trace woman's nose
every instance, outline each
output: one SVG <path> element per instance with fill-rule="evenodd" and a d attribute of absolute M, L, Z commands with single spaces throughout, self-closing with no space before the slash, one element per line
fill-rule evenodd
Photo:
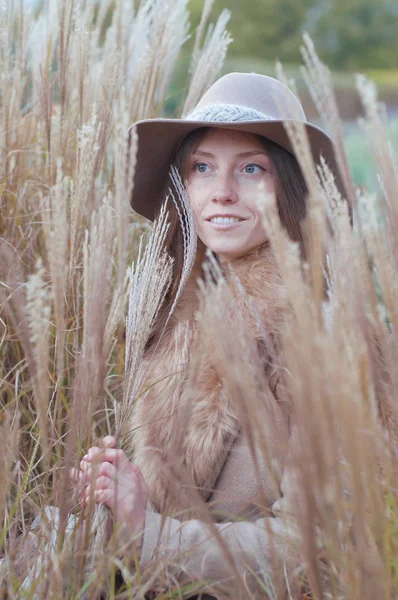
<path fill-rule="evenodd" d="M 236 187 L 234 184 L 234 178 L 227 174 L 221 175 L 221 173 L 217 179 L 215 189 L 213 193 L 213 202 L 218 203 L 222 203 L 233 204 L 237 202 L 238 198 Z"/>

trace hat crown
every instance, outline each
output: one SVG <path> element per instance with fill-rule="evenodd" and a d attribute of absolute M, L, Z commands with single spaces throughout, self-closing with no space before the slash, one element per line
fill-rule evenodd
<path fill-rule="evenodd" d="M 300 102 L 293 92 L 283 83 L 271 77 L 253 73 L 229 73 L 218 80 L 206 91 L 192 112 L 187 118 L 191 118 L 198 112 L 213 106 L 227 105 L 231 106 L 235 105 L 265 115 L 267 120 L 281 120 L 292 119 L 306 121 L 305 113 Z"/>

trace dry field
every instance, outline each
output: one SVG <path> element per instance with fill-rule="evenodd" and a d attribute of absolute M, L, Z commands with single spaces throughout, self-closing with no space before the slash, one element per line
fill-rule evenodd
<path fill-rule="evenodd" d="M 130 0 L 48 0 L 34 15 L 18 1 L 0 3 L 0 446 L 0 593 L 2 598 L 69 599 L 106 597 L 143 598 L 150 588 L 163 590 L 157 598 L 187 598 L 202 582 L 181 582 L 177 566 L 155 560 L 143 570 L 133 556 L 123 560 L 105 530 L 108 512 L 91 508 L 83 519 L 71 496 L 67 472 L 86 448 L 105 433 L 116 433 L 123 446 L 125 425 L 140 390 L 140 357 L 167 272 L 167 260 L 161 252 L 162 222 L 154 233 L 145 255 L 142 250 L 151 233 L 150 224 L 130 211 L 129 200 L 133 183 L 135 136 L 128 147 L 127 127 L 136 120 L 161 115 L 180 53 L 190 31 L 187 0 L 142 0 L 137 11 Z M 308 38 L 303 53 L 307 82 L 324 123 L 336 140 L 349 203 L 341 198 L 326 167 L 317 172 L 309 156 L 306 139 L 300 127 L 289 129 L 310 191 L 310 208 L 307 222 L 308 264 L 301 269 L 296 247 L 288 241 L 272 211 L 264 201 L 264 224 L 269 228 L 294 314 L 283 341 L 301 451 L 296 464 L 301 494 L 297 505 L 296 580 L 309 583 L 314 599 L 385 600 L 398 596 L 397 404 L 398 400 L 398 171 L 386 133 L 385 115 L 370 81 L 357 78 L 358 95 L 364 107 L 363 134 L 369 138 L 379 179 L 378 195 L 355 191 L 344 154 L 342 131 L 326 67 L 319 63 Z M 228 315 L 216 309 L 223 287 L 217 280 L 205 288 L 203 311 L 217 330 L 221 349 L 229 348 L 233 373 L 224 372 L 236 396 L 236 410 L 249 437 L 260 439 L 266 456 L 267 449 L 256 407 L 259 399 L 244 341 L 232 335 Z M 212 29 L 208 24 L 212 1 L 205 1 L 202 21 L 197 31 L 184 102 L 178 113 L 185 115 L 220 72 L 230 40 L 226 30 L 228 14 L 223 12 Z M 236 578 L 233 595 L 220 592 L 220 598 L 257 597 L 281 599 L 290 591 L 282 572 L 263 582 L 243 571 L 219 540 Z M 327 324 L 322 314 L 325 249 L 327 253 L 326 268 L 333 311 Z M 115 592 L 115 573 L 123 573 L 124 584 Z M 212 534 L 214 528 L 203 506 L 203 515 Z M 352 208 L 354 227 L 350 225 L 348 205 Z M 130 269 L 140 252 L 139 268 Z M 238 379 L 245 398 L 235 389 Z"/>

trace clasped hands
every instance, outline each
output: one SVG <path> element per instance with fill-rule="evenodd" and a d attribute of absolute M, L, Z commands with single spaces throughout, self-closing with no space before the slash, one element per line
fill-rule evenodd
<path fill-rule="evenodd" d="M 115 438 L 108 436 L 102 439 L 102 447 L 91 447 L 80 463 L 80 468 L 70 470 L 69 476 L 73 487 L 78 494 L 83 507 L 88 505 L 90 499 L 99 504 L 104 504 L 109 507 L 125 541 L 138 540 L 143 532 L 145 525 L 145 512 L 148 496 L 148 488 L 139 468 L 128 460 L 123 450 L 117 449 Z"/>

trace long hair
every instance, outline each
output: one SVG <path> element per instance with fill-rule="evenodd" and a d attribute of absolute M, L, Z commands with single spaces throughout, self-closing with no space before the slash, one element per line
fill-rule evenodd
<path fill-rule="evenodd" d="M 293 155 L 277 144 L 261 136 L 257 136 L 266 150 L 274 169 L 277 207 L 282 226 L 285 228 L 291 240 L 299 243 L 302 258 L 305 259 L 305 246 L 301 224 L 306 215 L 306 205 L 307 187 L 298 163 Z M 169 218 L 170 226 L 165 243 L 165 248 L 174 261 L 173 268 L 172 281 L 159 312 L 151 334 L 146 347 L 146 351 L 157 341 L 163 329 L 176 295 L 180 280 L 183 266 L 183 239 L 178 212 L 173 203 L 169 201 Z M 172 163 L 178 170 L 183 180 L 185 179 L 189 159 L 205 135 L 209 128 L 199 128 L 184 138 L 177 149 Z M 166 185 L 165 196 L 171 188 L 178 203 L 178 193 L 173 188 L 172 180 L 168 180 Z"/>

